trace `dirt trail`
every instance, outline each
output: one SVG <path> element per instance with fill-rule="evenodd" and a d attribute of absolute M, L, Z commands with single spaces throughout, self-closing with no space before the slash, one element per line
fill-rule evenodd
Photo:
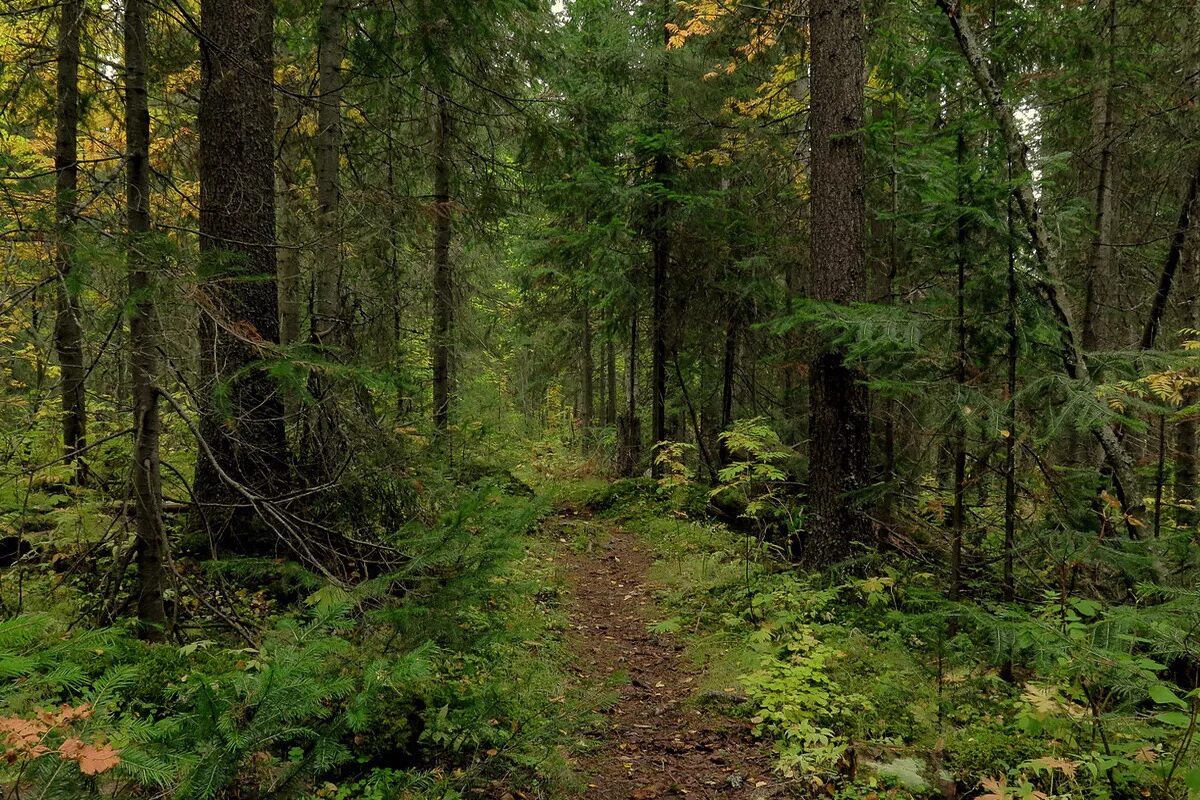
<path fill-rule="evenodd" d="M 648 629 L 653 620 L 653 586 L 646 577 L 654 557 L 629 532 L 613 531 L 610 538 L 585 553 L 567 552 L 562 556 L 573 595 L 571 618 L 575 668 L 581 678 L 595 685 L 615 673 L 627 673 L 629 681 L 619 687 L 619 702 L 605 712 L 607 726 L 596 734 L 596 749 L 582 758 L 579 767 L 588 778 L 588 800 L 654 800 L 658 798 L 720 798 L 754 800 L 774 796 L 779 788 L 772 773 L 770 748 L 751 737 L 748 723 L 726 717 L 691 703 L 700 674 L 682 654 L 682 645 L 670 637 L 651 633 Z"/>

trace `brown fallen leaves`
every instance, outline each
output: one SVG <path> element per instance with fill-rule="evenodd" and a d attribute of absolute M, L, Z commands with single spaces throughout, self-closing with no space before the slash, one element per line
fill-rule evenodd
<path fill-rule="evenodd" d="M 93 743 L 86 742 L 70 730 L 75 722 L 86 720 L 92 716 L 92 707 L 86 703 L 77 706 L 63 705 L 57 710 L 38 710 L 32 719 L 17 717 L 0 717 L 0 741 L 4 746 L 4 757 L 11 765 L 23 760 L 34 760 L 55 752 L 63 760 L 77 763 L 82 773 L 88 775 L 99 775 L 120 763 L 120 752 L 108 744 L 98 740 Z M 62 740 L 56 745 L 53 741 L 62 736 Z"/>

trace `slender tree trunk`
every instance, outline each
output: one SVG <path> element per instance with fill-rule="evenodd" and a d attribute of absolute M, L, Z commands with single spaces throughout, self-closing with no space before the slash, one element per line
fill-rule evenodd
<path fill-rule="evenodd" d="M 448 101 L 442 93 L 437 96 L 437 115 L 434 144 L 434 183 L 433 312 L 432 349 L 434 420 L 436 427 L 443 432 L 449 427 L 451 395 L 451 339 L 453 320 L 453 282 L 450 249 L 452 231 L 449 142 L 451 120 Z"/>
<path fill-rule="evenodd" d="M 954 443 L 952 530 L 951 570 L 952 574 L 950 596 L 951 600 L 958 601 L 962 593 L 962 557 L 965 517 L 966 441 L 967 426 L 961 407 L 966 386 L 967 370 L 967 343 L 965 302 L 968 232 L 965 211 L 968 199 L 965 195 L 965 167 L 966 143 L 964 134 L 960 128 L 957 136 L 958 200 L 960 211 L 956 220 L 956 323 L 957 345 L 955 376 L 959 398 Z"/>
<path fill-rule="evenodd" d="M 1140 343 L 1141 350 L 1153 349 L 1167 307 L 1175 277 L 1188 237 L 1193 218 L 1196 212 L 1197 198 L 1200 191 L 1200 157 L 1198 157 L 1189 176 L 1188 182 L 1185 188 L 1176 225 L 1162 269 L 1158 285 Z"/>
<path fill-rule="evenodd" d="M 668 192 L 671 178 L 671 165 L 665 142 L 660 142 L 653 164 L 653 172 L 657 195 L 652 214 L 651 226 L 653 270 L 652 349 L 652 434 L 655 447 L 668 438 L 666 423 L 666 379 L 668 308 L 668 275 L 670 252 Z M 659 134 L 665 137 L 669 98 L 669 84 L 667 48 L 670 34 L 666 24 L 669 18 L 669 4 L 664 3 L 662 71 L 658 100 Z M 654 460 L 652 470 L 657 476 L 659 467 Z"/>
<path fill-rule="evenodd" d="M 605 346 L 606 378 L 607 387 L 606 391 L 605 426 L 612 426 L 616 424 L 617 414 L 617 385 L 616 348 L 610 332 L 610 336 L 606 339 Z"/>
<path fill-rule="evenodd" d="M 589 444 L 591 431 L 594 423 L 594 362 L 592 348 L 592 331 L 589 310 L 585 301 L 581 310 L 581 340 L 580 363 L 581 391 L 580 414 L 582 440 L 585 447 Z"/>
<path fill-rule="evenodd" d="M 57 301 L 54 337 L 61 377 L 61 396 L 64 461 L 75 466 L 75 481 L 81 484 L 87 481 L 88 473 L 85 460 L 87 419 L 85 387 L 86 372 L 81 321 L 80 287 L 75 269 L 75 240 L 78 211 L 78 144 L 79 98 L 78 74 L 81 48 L 81 32 L 85 7 L 83 0 L 63 0 L 60 7 L 56 86 L 55 192 Z"/>
<path fill-rule="evenodd" d="M 124 18 L 127 185 L 128 280 L 131 305 L 129 316 L 134 439 L 132 478 L 135 507 L 137 554 L 137 613 L 143 638 L 160 642 L 168 630 L 163 597 L 165 586 L 165 539 L 162 515 L 159 442 L 160 428 L 156 383 L 159 369 L 157 351 L 159 333 L 155 295 L 156 289 L 146 248 L 150 225 L 149 138 L 150 122 L 146 85 L 148 0 L 126 0 Z"/>
<path fill-rule="evenodd" d="M 1028 147 L 1010 106 L 1003 97 L 991 73 L 991 69 L 965 17 L 959 0 L 937 0 L 950 23 L 960 48 L 1000 131 L 1010 160 L 1020 181 L 1014 189 L 1015 198 L 1025 223 L 1039 271 L 1031 274 L 1031 280 L 1054 316 L 1060 330 L 1064 373 L 1084 389 L 1090 389 L 1092 382 L 1088 366 L 1080 347 L 1080 331 L 1067 304 L 1068 293 L 1050 250 L 1049 237 L 1033 187 Z M 1133 519 L 1142 515 L 1145 508 L 1133 461 L 1125 447 L 1109 425 L 1098 425 L 1092 432 L 1102 448 L 1111 470 L 1117 494 L 1126 514 Z M 1131 523 L 1128 527 L 1131 536 L 1136 536 L 1136 528 Z"/>
<path fill-rule="evenodd" d="M 723 351 L 721 409 L 720 426 L 722 431 L 728 430 L 733 422 L 734 394 L 734 384 L 738 343 L 738 335 L 739 321 L 737 311 L 733 310 L 727 320 Z"/>
<path fill-rule="evenodd" d="M 864 248 L 865 143 L 862 130 L 864 118 L 864 26 L 862 0 L 815 0 L 811 1 L 812 95 L 810 122 L 812 133 L 812 228 L 810 297 L 817 300 L 848 304 L 866 299 L 866 270 Z M 870 420 L 867 390 L 858 371 L 844 363 L 843 352 L 824 345 L 810 363 L 810 408 L 808 493 L 809 522 L 803 549 L 803 559 L 815 566 L 828 564 L 850 554 L 852 543 L 866 541 L 870 532 L 869 519 L 852 494 L 868 485 Z"/>
<path fill-rule="evenodd" d="M 342 242 L 340 209 L 341 203 L 340 163 L 342 144 L 341 100 L 343 84 L 341 69 L 344 45 L 342 0 L 323 0 L 318 19 L 318 111 L 315 168 L 320 243 L 315 274 L 313 341 L 327 350 L 332 350 L 344 344 L 344 322 L 341 304 Z"/>
<path fill-rule="evenodd" d="M 1003 570 L 1003 599 L 1009 603 L 1014 602 L 1016 595 L 1014 571 L 1015 564 L 1017 497 L 1016 466 L 1017 418 L 1017 371 L 1019 351 L 1018 327 L 1017 323 L 1018 287 L 1016 264 L 1016 244 L 1013 231 L 1013 199 L 1010 194 L 1007 203 L 1008 259 L 1006 280 L 1007 286 L 1006 319 L 1005 325 L 1007 342 L 1006 359 L 1006 396 L 1005 480 Z M 1011 662 L 1005 662 L 1009 665 L 1006 672 L 1011 673 Z"/>
<path fill-rule="evenodd" d="M 260 363 L 271 356 L 279 338 L 275 237 L 274 127 L 272 54 L 273 38 L 273 5 L 271 0 L 201 0 L 201 96 L 199 110 L 200 237 L 201 256 L 201 435 L 208 447 L 200 449 L 194 489 L 199 510 L 218 540 L 236 532 L 242 549 L 256 549 L 266 543 L 253 540 L 263 530 L 255 524 L 244 491 L 232 491 L 229 481 L 240 484 L 252 494 L 268 497 L 282 492 L 287 482 L 289 463 L 283 425 L 283 404 L 276 384 Z"/>
<path fill-rule="evenodd" d="M 640 457 L 641 431 L 637 405 L 638 335 L 638 314 L 636 306 L 630 311 L 630 338 L 627 368 L 627 406 L 625 415 L 618 420 L 618 436 L 620 447 L 617 461 L 618 473 L 629 477 L 634 474 Z"/>
<path fill-rule="evenodd" d="M 1094 113 L 1097 123 L 1096 137 L 1099 148 L 1099 159 L 1094 211 L 1095 231 L 1091 244 L 1085 276 L 1085 296 L 1082 326 L 1082 345 L 1085 351 L 1096 350 L 1099 344 L 1098 329 L 1102 327 L 1101 308 L 1109 304 L 1105 300 L 1106 290 L 1113 280 L 1112 269 L 1113 249 L 1111 241 L 1114 218 L 1113 131 L 1115 118 L 1114 81 L 1118 0 L 1109 0 L 1106 27 L 1105 43 L 1107 50 L 1103 85 L 1096 90 Z"/>
<path fill-rule="evenodd" d="M 1176 505 L 1175 520 L 1181 527 L 1195 525 L 1200 519 L 1196 509 L 1198 460 L 1197 451 L 1197 429 L 1195 416 L 1188 415 L 1181 418 L 1175 425 L 1175 463 L 1174 498 Z M 1182 311 L 1182 324 L 1188 328 L 1195 329 L 1200 326 L 1200 248 L 1190 241 L 1184 252 L 1183 261 L 1184 276 L 1189 289 L 1184 300 Z M 1184 395 L 1184 405 L 1193 405 L 1198 399 L 1195 390 L 1188 390 Z"/>

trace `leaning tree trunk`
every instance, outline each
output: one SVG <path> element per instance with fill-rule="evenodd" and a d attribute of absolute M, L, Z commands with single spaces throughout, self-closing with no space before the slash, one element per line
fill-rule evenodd
<path fill-rule="evenodd" d="M 998 126 L 1018 183 L 1013 190 L 1016 201 L 1030 238 L 1038 271 L 1030 274 L 1031 281 L 1049 308 L 1058 324 L 1062 345 L 1063 368 L 1066 375 L 1085 389 L 1092 385 L 1091 376 L 1080 345 L 1080 332 L 1067 303 L 1068 291 L 1050 251 L 1049 237 L 1034 190 L 1029 160 L 1029 150 L 1011 107 L 1003 97 L 991 73 L 991 69 L 965 17 L 959 0 L 936 0 L 950 22 L 956 39 L 988 107 Z M 1146 510 L 1131 456 L 1110 426 L 1102 423 L 1091 431 L 1099 443 L 1111 470 L 1116 492 L 1128 519 L 1135 519 Z M 1128 531 L 1136 537 L 1136 528 L 1130 521 Z"/>
<path fill-rule="evenodd" d="M 165 539 L 162 515 L 159 442 L 160 426 L 156 380 L 159 372 L 157 350 L 159 332 L 155 296 L 155 282 L 151 273 L 147 248 L 150 223 L 149 145 L 150 125 L 146 84 L 147 44 L 147 0 L 126 0 L 124 19 L 127 179 L 128 278 L 131 307 L 129 314 L 134 440 L 132 479 L 135 504 L 137 556 L 137 612 L 142 635 L 148 640 L 161 641 L 168 630 L 164 602 L 165 576 Z"/>
<path fill-rule="evenodd" d="M 289 468 L 280 393 L 262 363 L 273 355 L 280 337 L 276 280 L 273 75 L 272 71 L 273 7 L 271 0 L 201 0 L 201 94 L 199 110 L 199 141 L 201 285 L 201 447 L 195 477 L 196 504 L 217 541 L 236 533 L 240 550 L 258 549 L 266 543 L 257 540 L 262 530 L 251 507 L 283 491 Z"/>
<path fill-rule="evenodd" d="M 74 241 L 78 214 L 78 142 L 79 98 L 78 75 L 81 47 L 81 31 L 85 5 L 84 0 L 63 0 L 60 10 L 56 84 L 55 193 L 57 301 L 54 341 L 60 368 L 64 461 L 75 466 L 75 481 L 81 484 L 87 481 L 87 469 L 83 455 L 86 448 L 86 422 L 85 369 L 81 320 L 80 288 L 75 267 Z"/>
<path fill-rule="evenodd" d="M 445 431 L 449 426 L 451 379 L 451 340 L 453 317 L 453 292 L 450 248 L 452 231 L 449 152 L 450 114 L 448 102 L 443 93 L 437 95 L 437 117 L 435 127 L 433 168 L 434 214 L 433 279 L 433 307 L 432 354 L 434 421 L 438 430 Z"/>
<path fill-rule="evenodd" d="M 810 30 L 812 52 L 810 125 L 812 133 L 812 225 L 810 295 L 815 300 L 844 304 L 866 300 L 866 270 L 864 248 L 865 187 L 864 98 L 864 26 L 862 0 L 812 0 Z M 808 494 L 808 523 L 802 550 L 803 559 L 814 566 L 826 565 L 850 554 L 852 543 L 866 540 L 870 532 L 869 519 L 852 494 L 868 485 L 870 421 L 867 389 L 859 372 L 845 363 L 842 351 L 823 345 L 810 361 L 810 412 Z"/>

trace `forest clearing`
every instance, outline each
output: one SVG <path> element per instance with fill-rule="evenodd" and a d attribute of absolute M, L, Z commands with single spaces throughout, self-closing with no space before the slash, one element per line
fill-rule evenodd
<path fill-rule="evenodd" d="M 0 800 L 819 800 L 1200 800 L 1200 112 L 1200 1 L 1099 0 L 0 0 Z"/>

